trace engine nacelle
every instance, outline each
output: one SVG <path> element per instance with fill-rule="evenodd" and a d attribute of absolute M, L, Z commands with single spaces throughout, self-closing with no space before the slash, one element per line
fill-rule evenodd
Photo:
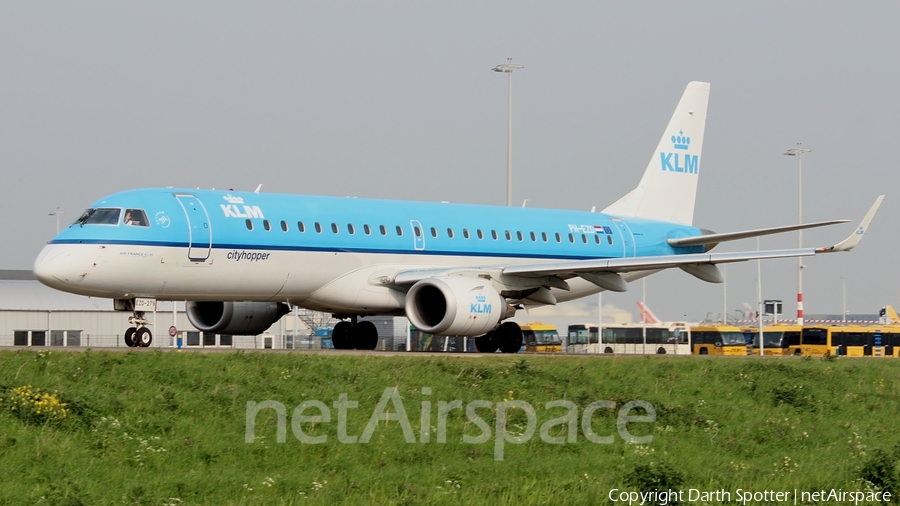
<path fill-rule="evenodd" d="M 263 332 L 291 310 L 285 303 L 275 302 L 187 301 L 186 306 L 186 312 L 189 320 L 199 331 L 230 335 L 257 335 Z"/>
<path fill-rule="evenodd" d="M 405 311 L 410 322 L 418 329 L 427 333 L 443 335 L 477 336 L 482 335 L 492 330 L 500 320 L 510 315 L 513 311 L 510 307 L 489 282 L 481 279 L 456 276 L 426 278 L 413 285 L 406 296 Z"/>

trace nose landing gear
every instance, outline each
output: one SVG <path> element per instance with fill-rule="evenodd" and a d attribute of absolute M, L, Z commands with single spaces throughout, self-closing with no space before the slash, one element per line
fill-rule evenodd
<path fill-rule="evenodd" d="M 149 347 L 152 341 L 152 333 L 147 326 L 151 323 L 144 317 L 144 312 L 134 311 L 133 316 L 129 317 L 129 323 L 134 326 L 127 329 L 124 336 L 126 346 L 131 347 Z"/>

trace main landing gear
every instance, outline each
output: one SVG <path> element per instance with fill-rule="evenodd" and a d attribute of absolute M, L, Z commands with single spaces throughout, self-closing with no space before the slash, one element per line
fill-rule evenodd
<path fill-rule="evenodd" d="M 144 312 L 134 311 L 133 316 L 129 317 L 129 322 L 132 326 L 126 330 L 124 338 L 126 346 L 131 347 L 149 347 L 152 341 L 152 334 L 147 325 L 151 324 L 144 316 Z"/>
<path fill-rule="evenodd" d="M 523 336 L 520 326 L 514 322 L 504 322 L 494 330 L 482 336 L 476 338 L 476 347 L 479 352 L 486 353 L 491 353 L 495 352 L 499 349 L 502 353 L 517 353 L 521 348 L 523 341 Z"/>
<path fill-rule="evenodd" d="M 342 321 L 335 325 L 332 334 L 332 342 L 335 349 L 339 349 L 348 350 L 352 349 L 363 350 L 374 350 L 378 342 L 378 334 L 375 325 L 369 321 L 357 321 L 357 316 L 352 316 L 349 321 Z"/>

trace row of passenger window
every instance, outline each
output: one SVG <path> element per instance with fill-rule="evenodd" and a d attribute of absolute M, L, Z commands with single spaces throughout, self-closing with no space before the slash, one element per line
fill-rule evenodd
<path fill-rule="evenodd" d="M 528 234 L 532 242 L 538 242 L 538 238 L 546 243 L 551 242 L 547 232 L 540 232 L 540 236 L 533 231 Z M 601 234 L 580 234 L 583 244 L 589 244 L 589 235 L 593 235 L 596 244 L 601 244 Z M 297 225 L 299 232 L 305 233 L 307 228 L 304 222 L 298 220 Z M 341 233 L 338 223 L 331 223 L 330 227 L 333 234 Z M 374 230 L 367 224 L 363 224 L 363 231 L 365 235 L 371 235 Z M 379 225 L 378 231 L 383 237 L 388 235 L 387 226 Z M 356 235 L 356 227 L 352 224 L 347 224 L 347 232 L 351 235 Z M 423 232 L 419 226 L 413 226 L 415 237 L 423 237 Z M 482 241 L 486 236 L 482 229 L 476 229 L 474 234 Z M 323 227 L 321 223 L 315 221 L 314 226 L 316 233 L 323 233 Z M 272 226 L 269 220 L 263 220 L 263 228 L 267 231 L 272 231 Z M 462 228 L 462 234 L 465 239 L 469 239 L 473 236 L 467 228 Z M 289 225 L 283 219 L 280 223 L 281 230 L 288 233 Z M 402 227 L 398 224 L 395 228 L 396 235 L 401 238 L 404 234 Z M 440 232 L 434 227 L 430 227 L 431 238 L 437 238 Z M 522 231 L 516 231 L 515 236 L 520 242 L 526 240 Z M 254 227 L 253 219 L 246 219 L 246 228 L 252 231 Z M 447 228 L 447 235 L 451 240 L 456 236 L 453 228 Z M 492 240 L 498 240 L 500 236 L 496 230 L 490 230 Z M 557 243 L 563 243 L 561 233 L 555 233 L 553 237 Z M 504 234 L 506 240 L 511 241 L 514 235 L 507 229 Z M 575 244 L 577 236 L 569 232 L 568 237 L 569 242 Z M 614 244 L 613 235 L 606 234 L 608 244 Z"/>

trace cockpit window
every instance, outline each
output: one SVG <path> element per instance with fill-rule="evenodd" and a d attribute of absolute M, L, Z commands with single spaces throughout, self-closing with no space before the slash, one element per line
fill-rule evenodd
<path fill-rule="evenodd" d="M 123 223 L 126 225 L 146 227 L 150 225 L 146 215 L 145 211 L 141 209 L 126 209 L 123 219 Z"/>
<path fill-rule="evenodd" d="M 85 225 L 118 225 L 121 209 L 115 208 L 96 208 L 96 209 L 87 209 L 76 222 L 76 224 Z"/>

